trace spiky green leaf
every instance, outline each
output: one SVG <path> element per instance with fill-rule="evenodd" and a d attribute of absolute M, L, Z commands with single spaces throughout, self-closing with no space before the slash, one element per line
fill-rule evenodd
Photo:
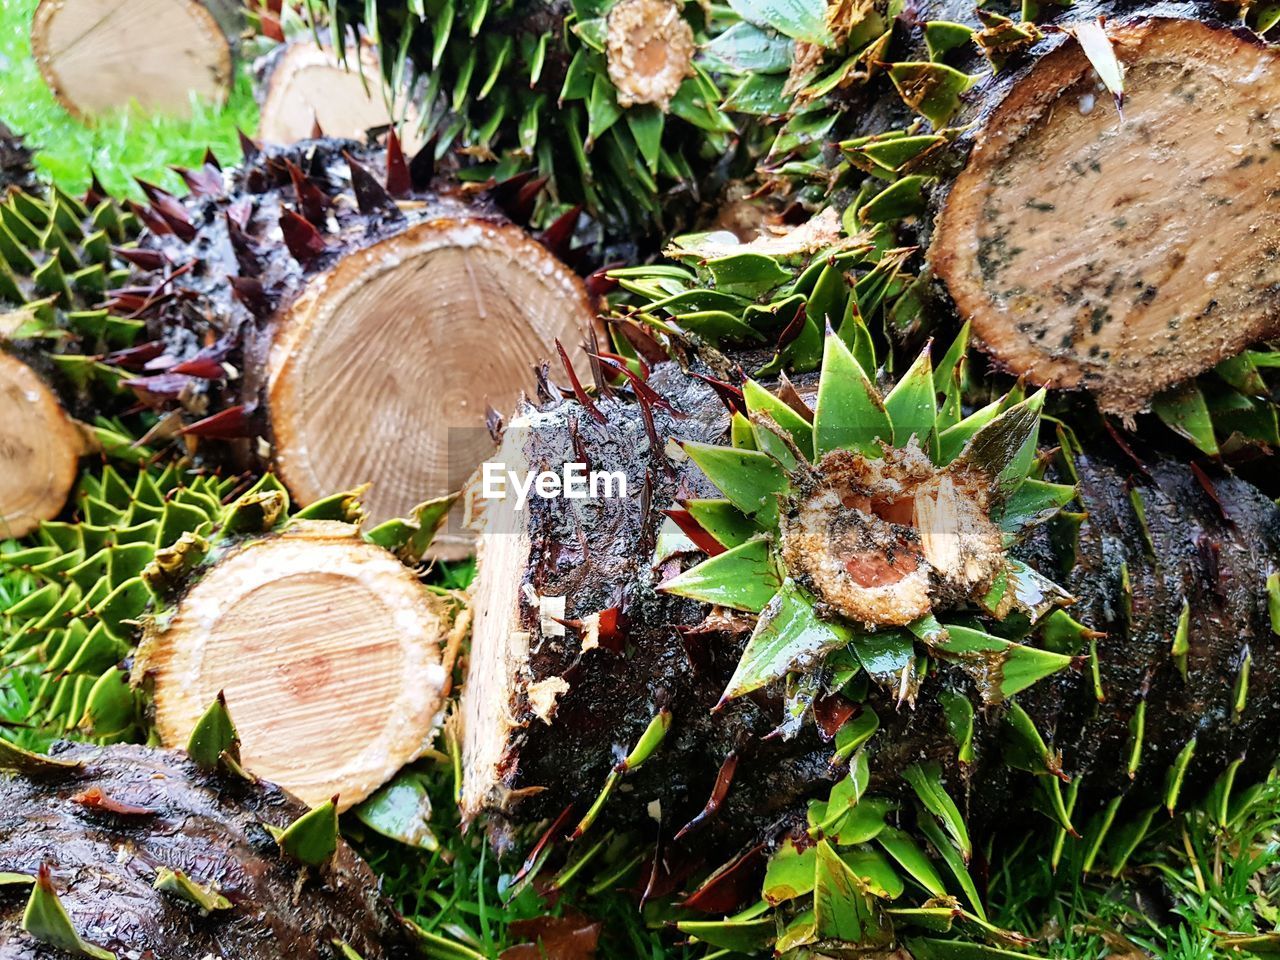
<path fill-rule="evenodd" d="M 115 960 L 116 954 L 109 950 L 90 944 L 79 935 L 53 886 L 48 866 L 41 865 L 22 917 L 22 929 L 36 940 L 75 956 L 86 957 L 92 960 Z"/>
<path fill-rule="evenodd" d="M 232 907 L 231 902 L 214 887 L 198 883 L 180 870 L 176 871 L 161 866 L 157 871 L 153 887 L 158 890 L 172 894 L 197 906 L 203 915 L 219 910 L 226 910 Z"/>
<path fill-rule="evenodd" d="M 1000 638 L 972 628 L 948 625 L 946 637 L 935 645 L 934 649 L 956 659 L 974 678 L 985 701 L 989 703 L 999 702 L 1023 690 L 1042 679 L 1070 666 L 1073 658 Z"/>
<path fill-rule="evenodd" d="M 715 445 L 689 442 L 684 444 L 684 451 L 734 506 L 769 527 L 776 525 L 778 514 L 777 496 L 786 492 L 790 488 L 785 472 L 775 459 L 758 451 L 727 448 Z"/>
<path fill-rule="evenodd" d="M 718 555 L 710 558 L 658 586 L 660 591 L 749 612 L 760 613 L 783 585 L 771 556 L 769 538 L 757 537 Z"/>
<path fill-rule="evenodd" d="M 893 443 L 892 426 L 879 393 L 844 342 L 837 335 L 831 334 L 825 338 L 822 368 L 813 425 L 815 456 L 819 458 L 834 450 L 845 449 L 876 457 L 881 453 L 878 441 Z"/>
<path fill-rule="evenodd" d="M 842 624 L 821 620 L 814 609 L 812 598 L 788 577 L 762 612 L 735 671 L 721 699 L 721 703 L 762 687 L 785 676 L 789 671 L 813 669 L 829 652 L 846 646 L 852 638 L 852 632 Z"/>
<path fill-rule="evenodd" d="M 336 797 L 306 812 L 287 827 L 282 829 L 267 824 L 267 829 L 275 838 L 282 852 L 308 866 L 319 867 L 329 862 L 336 852 L 339 834 L 336 801 Z"/>

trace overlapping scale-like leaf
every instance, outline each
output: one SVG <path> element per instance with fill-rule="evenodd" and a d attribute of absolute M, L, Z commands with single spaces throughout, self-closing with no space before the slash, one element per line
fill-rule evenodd
<path fill-rule="evenodd" d="M 772 557 L 768 538 L 759 536 L 713 557 L 661 584 L 659 588 L 665 592 L 739 610 L 760 613 L 777 593 L 782 584 Z"/>
<path fill-rule="evenodd" d="M 879 392 L 847 346 L 837 335 L 829 334 L 826 338 L 813 427 L 814 453 L 817 459 L 834 450 L 849 450 L 873 457 L 880 456 L 880 443 L 893 443 L 893 428 Z"/>
<path fill-rule="evenodd" d="M 723 702 L 761 688 L 783 677 L 792 670 L 813 668 L 830 652 L 848 645 L 853 636 L 852 629 L 841 623 L 820 618 L 814 609 L 812 600 L 794 581 L 787 579 L 760 615 L 758 623 L 748 642 L 741 659 L 722 696 Z"/>
<path fill-rule="evenodd" d="M 776 459 L 758 451 L 689 442 L 682 447 L 688 455 L 733 505 L 747 515 L 754 518 L 767 527 L 775 526 L 778 516 L 777 496 L 789 490 L 789 482 L 785 472 Z"/>

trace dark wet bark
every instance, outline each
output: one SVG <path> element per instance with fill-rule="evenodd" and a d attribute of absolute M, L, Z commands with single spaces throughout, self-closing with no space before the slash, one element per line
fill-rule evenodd
<path fill-rule="evenodd" d="M 1280 567 L 1280 513 L 1271 500 L 1244 480 L 1218 474 L 1199 479 L 1188 465 L 1157 457 L 1149 461 L 1144 472 L 1132 462 L 1100 450 L 1098 455 L 1078 457 L 1081 503 L 1089 515 L 1080 531 L 1078 563 L 1061 581 L 1079 600 L 1072 615 L 1105 635 L 1096 641 L 1104 702 L 1098 703 L 1088 669 L 1055 677 L 1030 689 L 1019 698 L 1064 756 L 1064 769 L 1083 778 L 1082 793 L 1100 803 L 1127 790 L 1138 807 L 1163 803 L 1166 773 L 1190 738 L 1197 738 L 1187 783 L 1204 785 L 1238 758 L 1246 758 L 1240 776 L 1262 773 L 1278 754 L 1273 730 L 1280 715 L 1280 643 L 1268 615 L 1267 576 Z M 1133 741 L 1129 722 L 1144 699 L 1146 728 L 1137 774 L 1131 781 L 1126 772 Z M 1186 679 L 1172 651 L 1184 607 L 1187 611 Z M 1250 660 L 1243 710 L 1235 711 L 1244 659 Z M 1134 506 L 1140 503 L 1145 524 Z"/>
<path fill-rule="evenodd" d="M 0 195 L 12 187 L 27 192 L 39 192 L 40 186 L 35 174 L 33 162 L 33 151 L 25 144 L 23 136 L 13 133 L 7 125 L 0 121 Z"/>
<path fill-rule="evenodd" d="M 794 740 L 763 739 L 782 722 L 780 685 L 712 712 L 736 664 L 747 634 L 724 629 L 697 630 L 709 607 L 655 592 L 654 585 L 701 555 L 652 566 L 656 532 L 676 496 L 716 496 L 694 465 L 672 462 L 673 479 L 649 453 L 639 407 L 601 399 L 604 426 L 572 399 L 547 404 L 524 444 L 530 463 L 555 468 L 574 457 L 571 433 L 578 432 L 590 462 L 652 483 L 648 513 L 635 494 L 575 521 L 562 501 L 533 501 L 525 516 L 531 562 L 517 574 L 541 596 L 566 596 L 566 618 L 573 621 L 619 604 L 624 614 L 623 647 L 584 651 L 573 629 L 560 638 L 541 635 L 537 608 L 521 600 L 518 628 L 532 632 L 531 655 L 509 703 L 518 724 L 501 767 L 505 817 L 517 823 L 555 816 L 571 803 L 579 816 L 597 795 L 612 765 L 632 747 L 660 706 L 673 712 L 670 731 L 660 749 L 613 794 L 603 814 L 611 824 L 648 822 L 651 801 L 661 801 L 662 834 L 668 838 L 703 809 L 729 752 L 737 754 L 737 768 L 721 807 L 684 840 L 690 856 L 714 858 L 772 833 L 839 774 L 827 764 L 833 749 L 810 723 Z M 1280 564 L 1280 511 L 1259 491 L 1239 479 L 1221 478 L 1214 483 L 1221 509 L 1186 465 L 1153 457 L 1146 474 L 1101 437 L 1094 455 L 1079 457 L 1080 509 L 1090 515 L 1080 531 L 1077 565 L 1071 565 L 1067 538 L 1041 530 L 1017 551 L 1080 598 L 1072 614 L 1107 637 L 1098 641 L 1099 670 L 1106 701 L 1097 702 L 1087 659 L 1018 696 L 1071 775 L 1084 777 L 1078 809 L 1082 816 L 1129 790 L 1143 808 L 1162 802 L 1165 773 L 1193 733 L 1199 738 L 1181 797 L 1189 800 L 1240 755 L 1248 758 L 1240 776 L 1263 769 L 1278 752 L 1266 732 L 1280 717 L 1275 691 L 1280 657 L 1267 613 L 1266 575 Z M 871 764 L 874 792 L 900 794 L 900 770 L 927 757 L 943 763 L 952 795 L 967 808 L 975 832 L 1032 818 L 1027 775 L 1008 770 L 1003 758 L 1004 707 L 977 708 L 974 765 L 962 771 L 936 695 L 944 685 L 978 695 L 960 668 L 941 663 L 921 687 L 914 707 L 897 707 L 891 693 L 872 687 L 869 702 L 881 719 Z M 676 421 L 655 408 L 658 434 L 701 440 L 720 436 L 723 404 L 671 366 L 662 366 L 649 382 L 690 418 Z M 525 685 L 558 676 L 569 682 L 549 723 L 533 715 Z M 1144 743 L 1135 778 L 1128 777 L 1132 715 L 1143 698 L 1147 701 Z M 1186 682 L 1170 651 L 1184 599 L 1190 604 Z M 1245 645 L 1253 656 L 1245 710 L 1235 716 L 1236 682 Z M 1152 550 L 1132 504 L 1143 503 Z M 1128 571 L 1129 601 L 1124 598 L 1122 563 Z"/>
<path fill-rule="evenodd" d="M 381 899 L 375 875 L 343 842 L 333 861 L 321 869 L 306 869 L 286 859 L 263 824 L 285 827 L 307 809 L 273 784 L 251 783 L 229 772 L 203 773 L 183 754 L 135 746 L 97 747 L 65 744 L 54 752 L 59 760 L 79 760 L 81 767 L 30 776 L 7 773 L 0 777 L 0 872 L 35 874 L 43 864 L 51 869 L 53 885 L 81 938 L 123 956 L 273 958 L 325 960 L 335 956 L 333 940 L 341 940 L 364 957 L 406 958 L 416 955 L 401 921 Z M 0 885 L 0 956 L 10 960 L 54 960 L 67 955 L 33 940 L 20 926 L 29 885 Z M 201 885 L 215 885 L 233 906 L 203 916 L 192 903 L 152 888 L 159 868 L 181 871 Z"/>

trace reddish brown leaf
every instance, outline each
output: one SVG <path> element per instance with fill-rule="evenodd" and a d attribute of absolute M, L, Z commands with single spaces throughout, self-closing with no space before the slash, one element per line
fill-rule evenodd
<path fill-rule="evenodd" d="M 582 211 L 582 205 L 576 205 L 551 223 L 546 229 L 537 234 L 536 238 L 549 250 L 561 260 L 569 260 L 571 255 L 571 246 L 578 219 Z"/>
<path fill-rule="evenodd" d="M 412 189 L 412 181 L 410 171 L 403 152 L 399 139 L 393 127 L 388 133 L 387 148 L 386 189 L 393 197 L 404 198 L 408 196 Z"/>
<path fill-rule="evenodd" d="M 126 207 L 143 225 L 150 232 L 159 236 L 169 235 L 173 232 L 165 220 L 152 210 L 139 204 L 132 200 L 126 200 Z"/>
<path fill-rule="evenodd" d="M 725 798 L 732 783 L 738 761 L 737 751 L 731 751 L 726 757 L 719 770 L 710 796 L 702 811 L 677 832 L 674 839 L 678 841 L 705 820 L 715 815 Z"/>
<path fill-rule="evenodd" d="M 780 374 L 780 386 L 777 392 L 777 397 L 785 403 L 808 422 L 813 423 L 814 412 L 799 393 L 784 372 Z"/>
<path fill-rule="evenodd" d="M 137 816 L 148 816 L 155 815 L 158 811 L 136 805 L 114 800 L 107 796 L 99 787 L 92 787 L 75 794 L 70 799 L 74 802 L 90 809 L 113 814 Z"/>
<path fill-rule="evenodd" d="M 731 913 L 750 896 L 757 896 L 765 864 L 764 843 L 760 843 L 718 869 L 679 906 L 705 913 Z"/>
<path fill-rule="evenodd" d="M 258 145 L 241 130 L 237 129 L 237 133 L 240 147 L 242 152 L 243 162 L 248 163 L 256 159 L 260 152 Z"/>
<path fill-rule="evenodd" d="M 813 706 L 814 716 L 819 731 L 824 740 L 831 741 L 844 723 L 859 711 L 860 707 L 838 693 L 815 700 Z"/>
<path fill-rule="evenodd" d="M 279 223 L 286 244 L 292 256 L 302 265 L 308 265 L 326 252 L 327 246 L 324 236 L 307 220 L 293 211 L 286 209 L 280 213 Z"/>
<path fill-rule="evenodd" d="M 575 371 L 561 342 L 557 339 L 555 344 L 567 375 L 569 377 L 574 394 L 579 403 L 600 423 L 607 423 L 607 419 L 584 389 Z"/>
<path fill-rule="evenodd" d="M 228 276 L 228 280 L 235 298 L 251 312 L 256 316 L 263 316 L 270 311 L 270 300 L 263 285 L 258 279 L 250 277 L 238 277 Z"/>
<path fill-rule="evenodd" d="M 112 252 L 121 259 L 142 270 L 151 271 L 159 270 L 166 266 L 169 262 L 165 255 L 160 251 L 141 248 L 132 248 L 112 247 Z"/>
<path fill-rule="evenodd" d="M 613 606 L 600 611 L 598 615 L 598 637 L 600 646 L 614 652 L 621 652 L 625 639 L 624 620 L 621 607 Z"/>
<path fill-rule="evenodd" d="M 382 184 L 378 182 L 369 170 L 355 160 L 348 152 L 344 151 L 343 155 L 349 166 L 351 181 L 358 207 L 362 214 L 369 216 L 380 213 L 400 214 L 399 209 Z"/>
<path fill-rule="evenodd" d="M 140 370 L 150 361 L 158 357 L 164 353 L 165 347 L 162 341 L 150 341 L 131 348 L 120 350 L 106 355 L 103 359 L 104 363 L 125 369 Z"/>
<path fill-rule="evenodd" d="M 575 912 L 559 917 L 548 916 L 514 921 L 509 928 L 514 937 L 529 938 L 531 942 L 509 947 L 500 954 L 500 960 L 594 960 L 602 926 Z"/>
<path fill-rule="evenodd" d="M 730 413 L 741 413 L 745 415 L 746 407 L 741 389 L 730 383 L 700 374 L 695 372 L 693 375 L 709 385 L 726 406 Z"/>
<path fill-rule="evenodd" d="M 512 887 L 522 881 L 536 865 L 540 854 L 546 846 L 557 834 L 561 833 L 572 812 L 573 805 L 569 803 L 543 834 L 531 850 L 521 868 L 512 880 Z"/>
<path fill-rule="evenodd" d="M 219 361 L 210 356 L 197 355 L 188 360 L 173 366 L 170 372 L 177 374 L 182 374 L 202 379 L 211 380 L 226 379 L 227 372 Z"/>
<path fill-rule="evenodd" d="M 178 165 L 171 168 L 181 176 L 193 196 L 220 196 L 223 192 L 223 182 L 218 168 L 205 164 L 200 170 L 192 170 Z"/>
<path fill-rule="evenodd" d="M 246 406 L 236 405 L 185 427 L 179 432 L 186 435 L 210 439 L 232 440 L 252 435 L 253 431 Z"/>
<path fill-rule="evenodd" d="M 618 289 L 618 281 L 608 275 L 610 271 L 623 265 L 623 261 L 615 261 L 596 270 L 587 276 L 584 281 L 589 295 L 597 300 Z"/>
<path fill-rule="evenodd" d="M 490 191 L 490 195 L 498 207 L 514 222 L 523 225 L 528 223 L 534 211 L 537 197 L 548 181 L 547 177 L 535 177 L 535 171 L 529 170 L 516 175 L 494 186 Z"/>
<path fill-rule="evenodd" d="M 313 183 L 309 179 L 298 166 L 286 159 L 285 164 L 292 184 L 297 204 L 304 217 L 315 226 L 322 228 L 325 224 L 329 200 L 326 194 Z"/>
<path fill-rule="evenodd" d="M 669 509 L 663 511 L 697 547 L 710 557 L 716 556 L 726 551 L 725 549 L 710 533 L 709 534 L 687 510 L 679 509 Z"/>

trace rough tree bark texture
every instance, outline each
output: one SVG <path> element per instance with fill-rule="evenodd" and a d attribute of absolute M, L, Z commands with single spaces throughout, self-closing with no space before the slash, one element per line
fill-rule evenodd
<path fill-rule="evenodd" d="M 569 803 L 581 813 L 598 793 L 606 775 L 662 706 L 673 712 L 671 729 L 657 754 L 626 778 L 630 791 L 612 795 L 609 816 L 629 820 L 659 815 L 667 837 L 702 809 L 727 755 L 736 751 L 737 768 L 724 803 L 696 840 L 698 853 L 760 837 L 829 782 L 831 749 L 810 724 L 796 740 L 761 739 L 781 722 L 781 691 L 771 688 L 713 713 L 751 627 L 700 604 L 653 592 L 654 585 L 688 562 L 677 557 L 652 566 L 662 513 L 677 496 L 708 496 L 700 471 L 689 463 L 649 454 L 640 407 L 601 399 L 602 424 L 574 400 L 556 400 L 529 415 L 505 452 L 545 469 L 576 458 L 649 484 L 648 496 L 601 502 L 578 513 L 559 501 L 531 501 L 513 533 L 501 523 L 481 540 L 476 622 L 464 707 L 466 726 L 465 813 L 496 812 L 521 822 L 558 814 Z M 1242 754 L 1257 769 L 1276 752 L 1266 731 L 1280 713 L 1275 687 L 1280 664 L 1267 612 L 1266 576 L 1280 561 L 1280 516 L 1268 499 L 1243 482 L 1227 479 L 1215 486 L 1222 508 L 1186 466 L 1156 459 L 1148 470 L 1106 453 L 1079 459 L 1081 508 L 1091 516 L 1080 531 L 1079 563 L 1057 579 L 1081 599 L 1073 614 L 1106 637 L 1096 643 L 1104 703 L 1097 700 L 1087 662 L 1019 697 L 1073 776 L 1083 776 L 1079 811 L 1084 814 L 1130 789 L 1144 807 L 1156 802 L 1169 765 L 1193 734 L 1200 736 L 1187 776 L 1187 796 Z M 961 671 L 942 664 L 923 684 L 914 708 L 898 707 L 888 692 L 872 694 L 881 722 L 871 766 L 875 790 L 896 791 L 899 770 L 928 756 L 945 764 L 952 792 L 967 803 L 972 829 L 1020 815 L 1027 791 L 1001 757 L 1002 706 L 978 714 L 975 762 L 962 772 L 936 695 L 944 687 L 969 687 Z M 703 385 L 664 365 L 650 384 L 689 418 L 675 419 L 653 407 L 658 437 L 717 437 L 725 410 Z M 1022 550 L 1052 576 L 1068 553 L 1045 533 Z M 1184 598 L 1190 610 L 1185 682 L 1172 649 Z M 1141 700 L 1147 702 L 1140 762 L 1130 777 L 1131 722 Z M 1253 660 L 1243 710 L 1236 711 L 1241 659 L 1247 647 Z M 611 608 L 621 609 L 620 629 L 604 631 L 592 617 Z"/>
<path fill-rule="evenodd" d="M 53 885 L 81 939 L 121 956 L 232 956 L 246 960 L 284 956 L 320 960 L 334 956 L 333 940 L 340 940 L 365 957 L 408 958 L 416 954 L 399 919 L 380 897 L 373 871 L 341 840 L 334 860 L 321 868 L 307 868 L 287 859 L 263 824 L 284 828 L 307 811 L 304 805 L 272 784 L 248 781 L 223 769 L 205 774 L 183 754 L 136 746 L 97 747 L 65 744 L 37 769 L 0 772 L 0 872 L 31 875 L 47 865 Z M 22 928 L 22 911 L 31 887 L 23 882 L 0 885 L 0 955 L 13 960 L 53 960 L 69 954 L 36 940 Z M 204 914 L 194 903 L 153 887 L 161 868 L 183 873 L 193 882 L 220 892 L 231 906 Z"/>
<path fill-rule="evenodd" d="M 92 117 L 136 102 L 146 110 L 185 116 L 191 111 L 191 96 L 221 104 L 233 85 L 233 54 L 242 19 L 239 5 L 232 0 L 41 0 L 32 23 L 32 50 L 41 71 L 54 96 L 74 115 Z"/>

